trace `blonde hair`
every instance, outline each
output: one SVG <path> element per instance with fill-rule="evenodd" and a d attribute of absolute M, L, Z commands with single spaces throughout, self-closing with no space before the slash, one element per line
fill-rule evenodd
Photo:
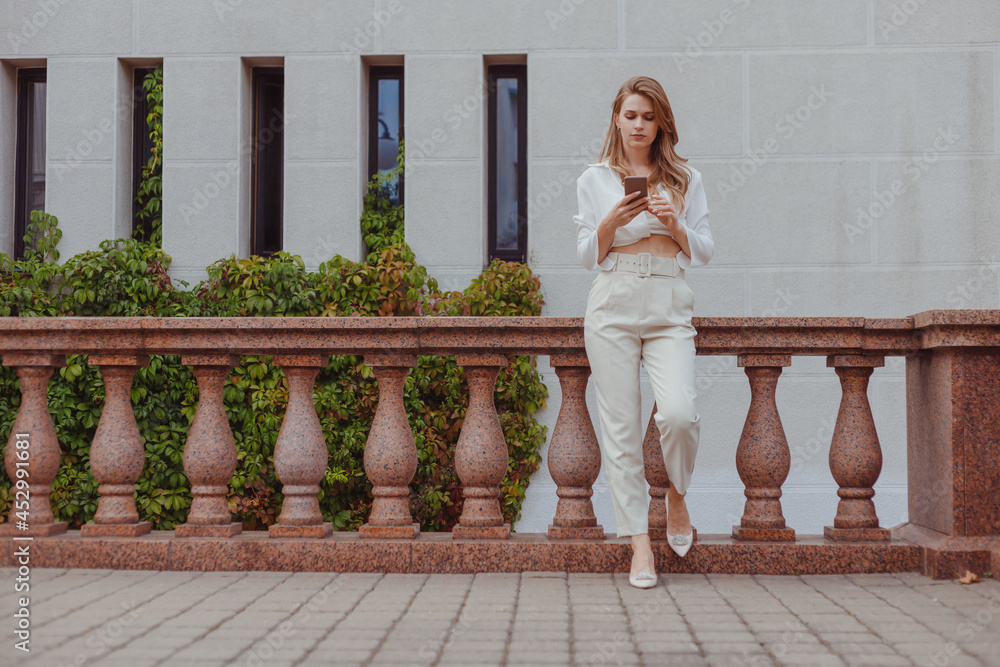
<path fill-rule="evenodd" d="M 650 169 L 648 180 L 650 186 L 655 187 L 662 183 L 668 191 L 672 202 L 680 202 L 678 213 L 683 206 L 685 195 L 691 179 L 691 174 L 680 166 L 688 160 L 679 156 L 674 150 L 678 137 L 673 113 L 667 97 L 661 85 L 654 79 L 644 76 L 637 76 L 629 79 L 623 84 L 613 102 L 613 111 L 609 129 L 601 153 L 600 159 L 608 158 L 610 168 L 622 177 L 629 175 L 629 165 L 625 155 L 623 143 L 616 121 L 626 97 L 633 94 L 643 95 L 651 101 L 658 131 L 649 150 Z"/>

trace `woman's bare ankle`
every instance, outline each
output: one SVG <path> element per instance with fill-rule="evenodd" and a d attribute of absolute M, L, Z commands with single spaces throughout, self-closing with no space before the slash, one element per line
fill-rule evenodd
<path fill-rule="evenodd" d="M 648 572 L 652 572 L 655 566 L 650 539 L 648 533 L 630 536 L 633 550 L 631 564 L 631 573 L 634 575 L 644 571 Z"/>
<path fill-rule="evenodd" d="M 668 526 L 670 534 L 686 534 L 691 527 L 689 514 L 686 505 L 686 496 L 677 492 L 672 485 L 668 490 L 667 496 L 668 512 Z"/>

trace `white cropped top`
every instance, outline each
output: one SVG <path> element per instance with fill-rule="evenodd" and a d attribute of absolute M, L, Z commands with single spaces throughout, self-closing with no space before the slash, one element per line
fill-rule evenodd
<path fill-rule="evenodd" d="M 577 188 L 579 213 L 573 218 L 577 225 L 578 237 L 578 257 L 584 267 L 590 270 L 600 267 L 605 270 L 613 269 L 614 261 L 606 257 L 599 264 L 597 258 L 599 253 L 597 227 L 611 208 L 625 195 L 623 183 L 605 160 L 590 165 L 577 180 Z M 686 227 L 691 256 L 680 251 L 676 257 L 681 268 L 686 269 L 707 264 L 714 254 L 714 242 L 708 222 L 709 214 L 704 186 L 700 172 L 687 165 L 682 166 L 692 174 L 679 220 Z M 673 236 L 666 227 L 653 215 L 647 211 L 643 211 L 627 224 L 616 230 L 612 247 L 628 245 L 653 234 Z M 661 194 L 669 199 L 669 193 L 661 184 L 658 188 Z"/>

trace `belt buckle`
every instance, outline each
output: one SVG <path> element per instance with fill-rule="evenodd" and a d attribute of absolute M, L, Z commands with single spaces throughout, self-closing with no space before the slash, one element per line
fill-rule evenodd
<path fill-rule="evenodd" d="M 646 252 L 637 254 L 639 265 L 637 273 L 639 277 L 647 277 L 651 276 L 651 253 L 644 253 Z"/>

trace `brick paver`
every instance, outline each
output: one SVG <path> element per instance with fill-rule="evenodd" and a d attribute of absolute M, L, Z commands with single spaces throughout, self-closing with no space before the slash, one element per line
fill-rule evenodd
<path fill-rule="evenodd" d="M 658 588 L 640 591 L 629 586 L 625 575 L 536 572 L 517 574 L 435 575 L 280 573 L 219 573 L 35 569 L 30 574 L 30 654 L 14 649 L 16 594 L 13 569 L 0 569 L 0 638 L 0 666 L 49 667 L 71 666 L 306 667 L 325 665 L 749 665 L 912 665 L 942 667 L 1000 664 L 1000 582 L 990 579 L 968 586 L 949 581 L 933 581 L 915 574 L 826 576 L 662 575 Z"/>

